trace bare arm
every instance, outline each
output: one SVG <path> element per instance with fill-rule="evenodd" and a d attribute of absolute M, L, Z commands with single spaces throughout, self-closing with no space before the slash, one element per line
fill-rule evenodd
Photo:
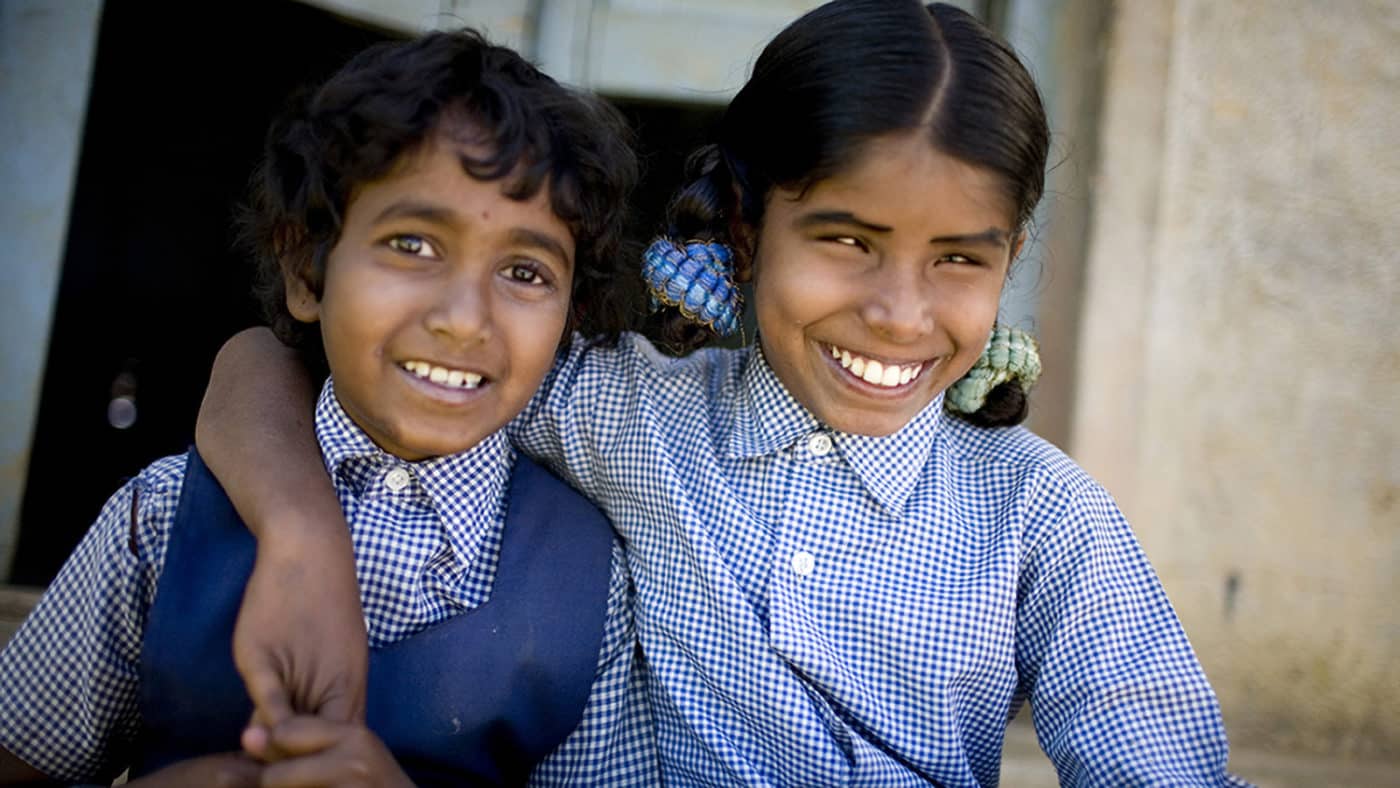
<path fill-rule="evenodd" d="M 0 747 L 0 785 L 45 784 L 51 784 L 49 778 L 41 772 L 35 769 L 3 747 Z"/>
<path fill-rule="evenodd" d="M 320 714 L 337 721 L 363 718 L 367 647 L 349 532 L 313 433 L 316 386 L 295 353 L 264 329 L 249 329 L 230 339 L 218 353 L 197 422 L 196 445 L 259 543 L 254 572 L 246 590 L 235 634 L 235 660 L 255 706 L 255 720 L 273 726 L 297 712 Z"/>

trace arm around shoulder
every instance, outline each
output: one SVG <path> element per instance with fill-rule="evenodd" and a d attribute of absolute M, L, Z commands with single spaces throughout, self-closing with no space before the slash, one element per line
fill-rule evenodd
<path fill-rule="evenodd" d="M 265 329 L 252 329 L 236 335 L 218 352 L 196 429 L 196 445 L 246 523 L 259 539 L 258 555 L 235 630 L 235 660 L 255 704 L 259 721 L 272 726 L 297 711 L 321 712 L 336 720 L 362 717 L 367 650 L 350 536 L 335 491 L 325 471 L 314 429 L 315 385 L 296 354 Z"/>
<path fill-rule="evenodd" d="M 280 342 L 267 328 L 245 329 L 225 343 L 217 354 L 196 424 L 196 444 L 202 457 L 221 483 L 250 529 L 261 538 L 276 533 L 266 525 L 273 521 L 290 520 L 344 531 L 334 490 L 326 476 L 314 430 L 315 384 L 295 351 Z"/>

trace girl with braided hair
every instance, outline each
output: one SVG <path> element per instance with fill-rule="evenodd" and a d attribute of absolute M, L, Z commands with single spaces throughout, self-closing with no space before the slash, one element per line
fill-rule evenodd
<path fill-rule="evenodd" d="M 1008 719 L 1028 700 L 1041 743 L 1067 785 L 1226 785 L 1227 744 L 1216 699 L 1156 576 L 1111 496 L 1062 453 L 1019 426 L 1039 364 L 1030 338 L 995 326 L 999 297 L 1042 191 L 1049 130 L 1035 83 L 1007 45 L 971 16 L 951 6 L 903 0 L 835 0 L 794 21 L 767 46 L 671 205 L 666 233 L 643 256 L 660 340 L 683 349 L 741 324 L 738 283 L 751 282 L 758 336 L 742 349 L 704 348 L 675 359 L 635 333 L 610 346 L 576 340 L 562 354 L 545 386 L 509 430 L 515 446 L 554 469 L 607 512 L 623 538 L 636 591 L 636 630 L 646 666 L 635 689 L 650 701 L 664 778 L 677 784 L 994 786 Z M 202 451 L 260 540 L 257 574 L 264 590 L 246 599 L 238 653 L 264 723 L 251 738 L 274 741 L 292 693 L 308 708 L 360 683 L 349 626 L 323 637 L 326 610 L 343 619 L 355 613 L 353 590 L 324 584 L 349 566 L 332 497 L 297 435 L 309 403 L 285 404 L 306 382 L 293 361 L 256 332 L 229 343 L 216 366 L 198 437 Z"/>

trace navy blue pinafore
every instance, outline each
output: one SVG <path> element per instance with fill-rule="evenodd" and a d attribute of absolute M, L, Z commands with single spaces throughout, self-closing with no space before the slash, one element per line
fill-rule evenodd
<path fill-rule="evenodd" d="M 370 652 L 366 721 L 417 785 L 517 784 L 578 725 L 595 676 L 607 605 L 613 532 L 603 515 L 575 491 L 523 455 L 517 457 L 508 488 L 508 507 L 498 568 L 490 599 L 475 610 L 459 614 L 405 639 Z M 192 447 L 165 563 L 144 633 L 141 664 L 141 730 L 132 762 L 133 777 L 195 755 L 235 750 L 253 708 L 232 660 L 232 635 L 239 604 L 254 562 L 255 542 L 216 480 Z"/>

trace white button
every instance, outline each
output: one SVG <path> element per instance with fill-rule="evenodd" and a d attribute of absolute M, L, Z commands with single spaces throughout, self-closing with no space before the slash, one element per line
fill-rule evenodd
<path fill-rule="evenodd" d="M 818 432 L 810 436 L 807 442 L 807 446 L 810 453 L 816 456 L 825 456 L 830 452 L 833 446 L 832 440 L 826 433 Z"/>
<path fill-rule="evenodd" d="M 410 483 L 411 479 L 409 472 L 402 468 L 394 468 L 386 474 L 384 482 L 390 491 L 395 492 L 399 492 L 406 488 Z"/>
<path fill-rule="evenodd" d="M 812 553 L 805 551 L 799 551 L 793 554 L 791 561 L 791 565 L 794 572 L 803 577 L 810 576 L 814 570 L 815 566 L 815 557 Z"/>
<path fill-rule="evenodd" d="M 366 614 L 363 619 L 365 628 L 367 634 L 371 629 L 371 624 L 370 620 Z"/>

